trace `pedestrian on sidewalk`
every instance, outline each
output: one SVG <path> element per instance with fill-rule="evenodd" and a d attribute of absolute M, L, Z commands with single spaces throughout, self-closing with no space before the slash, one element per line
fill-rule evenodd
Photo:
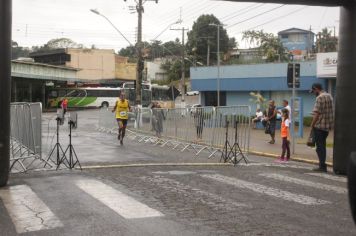
<path fill-rule="evenodd" d="M 125 100 L 125 94 L 122 90 L 119 97 L 119 98 L 116 102 L 112 112 L 115 112 L 115 116 L 119 127 L 118 132 L 118 138 L 120 142 L 121 145 L 123 145 L 123 141 L 127 124 L 128 118 L 128 112 L 129 112 L 131 108 L 130 107 L 129 102 L 126 98 Z"/>
<path fill-rule="evenodd" d="M 319 167 L 312 170 L 322 172 L 327 172 L 326 159 L 326 139 L 330 131 L 333 127 L 334 118 L 333 115 L 333 100 L 331 95 L 327 92 L 323 91 L 321 83 L 314 83 L 310 91 L 312 93 L 316 96 L 315 104 L 313 110 L 313 119 L 311 125 L 314 133 L 314 137 L 316 145 L 316 150 L 319 160 Z"/>
<path fill-rule="evenodd" d="M 256 115 L 252 120 L 254 130 L 255 129 L 256 129 L 257 124 L 258 122 L 262 122 L 263 118 L 264 120 L 264 115 L 262 111 L 258 108 L 256 111 L 256 112 L 255 116 Z"/>
<path fill-rule="evenodd" d="M 163 131 L 163 121 L 165 118 L 163 110 L 162 110 L 160 105 L 158 102 L 154 102 L 151 108 L 152 110 L 152 124 L 153 128 L 156 133 L 156 136 L 159 138 L 161 138 L 161 134 Z"/>
<path fill-rule="evenodd" d="M 290 126 L 289 113 L 288 109 L 282 109 L 282 116 L 281 129 L 282 147 L 282 152 L 281 156 L 277 159 L 277 162 L 288 162 L 290 158 L 290 141 L 289 128 Z M 287 156 L 284 155 L 287 154 Z"/>
<path fill-rule="evenodd" d="M 274 144 L 275 142 L 275 130 L 276 124 L 277 112 L 274 99 L 269 101 L 269 106 L 267 110 L 267 116 L 265 119 L 265 120 L 267 123 L 267 127 L 268 129 L 266 133 L 269 133 L 270 137 L 271 135 L 271 140 L 267 143 Z"/>
<path fill-rule="evenodd" d="M 196 141 L 198 142 L 202 140 L 203 129 L 204 125 L 204 120 L 203 109 L 201 105 L 197 105 L 193 113 L 195 127 L 196 127 L 197 138 Z"/>

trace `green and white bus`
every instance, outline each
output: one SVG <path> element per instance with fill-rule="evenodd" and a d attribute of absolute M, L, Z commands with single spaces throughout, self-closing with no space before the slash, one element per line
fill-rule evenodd
<path fill-rule="evenodd" d="M 129 101 L 132 106 L 135 102 L 135 89 L 132 83 L 124 83 L 122 87 L 113 88 L 111 87 L 85 87 L 75 88 L 55 88 L 49 91 L 47 98 L 47 107 L 51 108 L 58 107 L 62 99 L 67 98 L 68 100 L 68 107 L 110 107 L 114 106 L 122 90 L 125 90 L 126 97 Z M 143 84 L 142 99 L 142 106 L 146 107 L 150 104 L 152 100 L 162 101 L 171 100 L 169 97 L 169 86 L 162 86 L 147 84 Z"/>

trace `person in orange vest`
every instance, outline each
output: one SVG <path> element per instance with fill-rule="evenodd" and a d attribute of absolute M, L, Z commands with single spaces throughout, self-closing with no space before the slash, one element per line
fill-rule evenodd
<path fill-rule="evenodd" d="M 115 112 L 115 116 L 119 127 L 118 134 L 118 139 L 120 140 L 120 144 L 123 145 L 123 139 L 125 135 L 126 125 L 127 127 L 128 116 L 128 112 L 129 112 L 131 108 L 130 107 L 129 102 L 126 98 L 125 100 L 125 93 L 121 91 L 119 99 L 117 100 L 113 109 L 112 112 Z"/>
<path fill-rule="evenodd" d="M 64 98 L 62 101 L 61 106 L 63 110 L 63 114 L 65 115 L 68 107 L 68 99 Z"/>
<path fill-rule="evenodd" d="M 281 156 L 277 159 L 277 162 L 288 162 L 290 158 L 290 143 L 289 138 L 290 140 L 289 130 L 290 124 L 289 115 L 289 111 L 286 109 L 282 109 L 282 116 L 281 129 L 282 147 L 282 152 Z M 287 154 L 286 156 L 284 155 Z"/>

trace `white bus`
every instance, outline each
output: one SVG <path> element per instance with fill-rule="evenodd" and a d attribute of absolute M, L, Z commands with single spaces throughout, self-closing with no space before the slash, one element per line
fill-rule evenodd
<path fill-rule="evenodd" d="M 135 91 L 133 82 L 127 82 L 121 87 L 114 88 L 110 87 L 99 87 L 65 88 L 55 88 L 49 91 L 47 95 L 47 107 L 58 107 L 62 99 L 67 98 L 68 100 L 68 107 L 110 107 L 114 106 L 116 101 L 118 98 L 121 91 L 124 90 L 127 98 L 132 106 L 135 104 Z M 142 99 L 142 106 L 146 107 L 150 104 L 152 100 L 160 101 L 164 101 L 171 100 L 168 86 L 163 86 L 147 84 L 143 84 Z"/>

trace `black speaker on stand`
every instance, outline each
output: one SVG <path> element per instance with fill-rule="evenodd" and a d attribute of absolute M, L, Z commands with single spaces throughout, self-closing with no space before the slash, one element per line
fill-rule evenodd
<path fill-rule="evenodd" d="M 79 161 L 78 157 L 72 144 L 72 129 L 75 128 L 73 129 L 77 128 L 77 113 L 73 112 L 71 112 L 69 116 L 69 122 L 68 120 L 69 130 L 69 144 L 64 153 L 57 166 L 57 170 L 62 163 L 68 168 L 71 169 L 75 168 L 76 165 L 79 165 L 80 169 L 81 170 L 82 170 L 81 165 Z"/>
<path fill-rule="evenodd" d="M 44 166 L 45 168 L 48 163 L 49 160 L 51 159 L 52 155 L 56 153 L 56 159 L 55 161 L 51 160 L 57 165 L 57 170 L 58 168 L 58 166 L 61 159 L 65 153 L 59 141 L 59 126 L 64 124 L 64 114 L 62 109 L 58 109 L 57 111 L 56 124 L 56 143 L 52 149 L 48 157 L 45 165 Z"/>

